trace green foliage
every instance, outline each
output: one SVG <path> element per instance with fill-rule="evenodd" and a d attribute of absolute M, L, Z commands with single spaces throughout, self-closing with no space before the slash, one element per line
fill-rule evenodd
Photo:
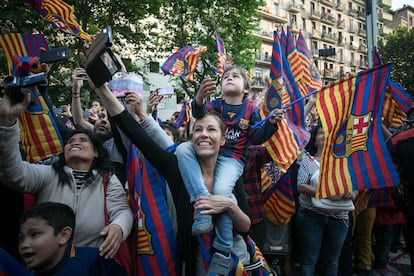
<path fill-rule="evenodd" d="M 409 93 L 414 96 L 414 69 L 412 65 L 414 64 L 414 27 L 409 32 L 406 27 L 399 26 L 391 33 L 386 36 L 386 43 L 380 41 L 378 47 L 383 62 L 392 62 L 391 79 L 397 83 L 399 83 L 408 90 Z"/>
<path fill-rule="evenodd" d="M 257 27 L 256 10 L 263 2 L 256 0 L 233 0 L 229 1 L 219 0 L 175 0 L 171 1 L 161 0 L 123 0 L 119 1 L 99 0 L 66 0 L 65 2 L 74 6 L 75 14 L 77 21 L 87 33 L 93 35 L 108 25 L 112 25 L 114 40 L 114 51 L 121 56 L 128 70 L 133 70 L 145 76 L 146 68 L 138 68 L 134 65 L 135 61 L 144 58 L 148 60 L 165 58 L 174 51 L 185 45 L 200 46 L 207 46 L 209 50 L 201 56 L 198 69 L 194 76 L 199 82 L 207 75 L 215 76 L 214 69 L 217 63 L 216 45 L 213 35 L 215 29 L 224 41 L 227 52 L 232 56 L 235 63 L 247 69 L 254 65 L 254 54 L 259 45 L 258 39 L 253 36 L 252 32 Z M 50 95 L 54 104 L 58 105 L 70 102 L 71 88 L 71 75 L 74 68 L 81 66 L 79 57 L 84 41 L 54 28 L 42 18 L 23 0 L 3 0 L 0 5 L 0 33 L 16 32 L 35 33 L 40 32 L 44 33 L 51 47 L 66 45 L 70 48 L 70 57 L 68 61 L 54 64 L 50 73 Z M 187 93 L 192 97 L 197 89 L 197 85 L 181 80 L 181 89 L 176 89 L 178 98 Z M 7 75 L 7 67 L 4 55 L 0 54 L 0 75 Z M 88 103 L 90 99 L 87 88 L 83 88 L 85 93 L 84 104 Z M 152 17 L 159 20 L 151 20 Z"/>
<path fill-rule="evenodd" d="M 229 1 L 223 0 L 174 0 L 167 3 L 163 8 L 160 19 L 165 27 L 165 32 L 158 32 L 159 40 L 159 52 L 165 52 L 170 53 L 186 45 L 191 45 L 194 47 L 207 46 L 209 50 L 201 55 L 198 68 L 194 75 L 195 79 L 200 82 L 208 75 L 215 76 L 214 70 L 217 65 L 217 58 L 216 43 L 214 37 L 214 31 L 216 30 L 219 36 L 223 39 L 227 53 L 233 58 L 234 63 L 247 69 L 251 68 L 254 64 L 254 53 L 259 47 L 259 40 L 253 35 L 253 31 L 258 25 L 256 14 L 258 8 L 263 2 L 255 0 L 244 0 L 246 1 L 234 0 Z M 192 84 L 186 81 L 182 80 L 182 85 L 183 91 L 192 98 L 197 90 L 199 83 Z"/>

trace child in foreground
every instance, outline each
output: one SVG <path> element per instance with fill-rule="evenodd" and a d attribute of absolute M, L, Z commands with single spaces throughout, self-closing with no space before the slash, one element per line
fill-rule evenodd
<path fill-rule="evenodd" d="M 75 223 L 75 215 L 73 211 L 69 206 L 60 203 L 46 202 L 38 205 L 23 214 L 20 220 L 19 243 L 19 252 L 26 267 L 36 275 L 74 275 L 78 276 L 85 275 L 127 275 L 125 269 L 113 259 L 106 259 L 99 255 L 99 248 L 87 247 L 76 247 L 71 244 L 74 235 Z"/>

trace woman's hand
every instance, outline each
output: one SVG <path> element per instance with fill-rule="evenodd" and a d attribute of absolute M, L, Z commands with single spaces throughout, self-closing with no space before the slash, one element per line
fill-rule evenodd
<path fill-rule="evenodd" d="M 207 76 L 202 82 L 198 91 L 195 98 L 197 105 L 202 105 L 204 101 L 205 98 L 210 95 L 215 93 L 216 87 L 216 83 L 212 80 L 210 76 Z"/>
<path fill-rule="evenodd" d="M 163 96 L 162 95 L 158 95 L 158 87 L 154 92 L 150 93 L 147 103 L 147 112 L 148 114 L 152 114 L 157 105 L 160 103 L 163 98 Z"/>
<path fill-rule="evenodd" d="M 142 106 L 142 97 L 141 95 L 134 92 L 126 92 L 125 102 L 128 106 L 128 111 L 134 115 L 135 113 L 139 118 L 141 120 L 145 119 L 147 115 L 144 110 Z"/>
<path fill-rule="evenodd" d="M 105 236 L 105 239 L 99 249 L 100 251 L 100 256 L 102 256 L 107 259 L 109 258 L 113 258 L 117 252 L 121 243 L 123 240 L 122 230 L 120 226 L 116 224 L 110 224 L 103 228 L 103 229 L 100 234 L 101 236 Z"/>
<path fill-rule="evenodd" d="M 27 107 L 30 102 L 31 98 L 31 94 L 29 93 L 25 95 L 24 96 L 22 101 L 20 102 L 15 102 L 6 92 L 3 97 L 0 101 L 0 126 L 9 126 L 13 125 L 16 121 L 20 113 L 24 111 Z"/>
<path fill-rule="evenodd" d="M 77 68 L 73 71 L 72 76 L 72 95 L 76 97 L 76 96 L 80 96 L 80 90 L 83 85 L 83 82 L 84 80 L 88 80 L 88 76 L 84 68 Z"/>
<path fill-rule="evenodd" d="M 194 208 L 196 209 L 200 209 L 204 210 L 200 213 L 202 214 L 217 214 L 222 213 L 228 211 L 233 207 L 234 203 L 231 199 L 221 195 L 210 195 L 206 196 L 202 196 L 198 197 L 194 203 Z"/>

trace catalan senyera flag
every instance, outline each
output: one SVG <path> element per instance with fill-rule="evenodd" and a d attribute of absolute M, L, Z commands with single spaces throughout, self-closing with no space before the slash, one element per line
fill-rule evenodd
<path fill-rule="evenodd" d="M 33 104 L 29 105 L 25 111 L 19 115 L 19 123 L 21 134 L 22 147 L 26 154 L 27 161 L 32 162 L 39 161 L 60 153 L 63 151 L 63 140 L 58 130 L 55 119 L 51 111 L 48 107 L 43 97 L 35 87 L 32 87 L 32 98 Z M 47 42 L 42 34 L 32 34 L 11 33 L 0 35 L 0 45 L 8 62 L 9 74 L 12 75 L 17 72 L 23 73 L 18 63 L 12 61 L 14 60 L 22 61 L 22 57 L 38 57 L 40 53 L 40 48 L 49 49 Z"/>
<path fill-rule="evenodd" d="M 217 33 L 218 32 L 215 32 L 215 36 L 217 48 L 218 65 L 216 69 L 216 73 L 218 76 L 222 76 L 224 72 L 224 69 L 226 61 L 226 52 L 223 40 L 221 39 Z"/>
<path fill-rule="evenodd" d="M 178 245 L 175 235 L 172 222 L 168 212 L 166 182 L 163 176 L 142 156 L 134 145 L 130 144 L 128 151 L 127 166 L 129 201 L 130 205 L 135 217 L 136 227 L 136 256 L 136 275 L 140 276 L 151 275 L 181 275 L 181 264 L 179 260 Z"/>
<path fill-rule="evenodd" d="M 60 0 L 25 0 L 39 15 L 49 22 L 50 22 L 52 26 L 61 30 L 67 33 L 69 33 L 88 41 L 91 41 L 91 36 L 84 31 L 83 31 L 82 27 L 78 24 L 74 15 L 74 8 L 66 3 Z"/>
<path fill-rule="evenodd" d="M 271 185 L 263 192 L 264 202 L 264 210 L 267 218 L 274 224 L 279 225 L 288 223 L 290 219 L 296 210 L 295 200 L 294 199 L 291 181 L 291 174 L 289 169 L 280 179 L 276 181 L 272 181 Z"/>
<path fill-rule="evenodd" d="M 190 123 L 189 122 L 191 118 L 191 105 L 188 101 L 184 101 L 181 108 L 180 112 L 177 118 L 175 123 L 175 127 L 180 127 L 188 123 Z"/>
<path fill-rule="evenodd" d="M 399 183 L 399 178 L 386 147 L 382 131 L 382 125 L 381 114 L 384 98 L 385 89 L 387 84 L 390 70 L 390 63 L 362 71 L 357 74 L 343 78 L 323 88 L 317 95 L 316 106 L 325 135 L 320 167 L 320 176 L 315 198 L 323 198 L 356 190 L 390 187 Z"/>
<path fill-rule="evenodd" d="M 164 63 L 161 68 L 165 74 L 169 74 L 175 76 L 194 82 L 193 73 L 195 72 L 198 62 L 198 57 L 207 50 L 207 47 L 202 47 L 199 49 L 194 48 L 188 45 L 187 45 L 170 55 Z"/>

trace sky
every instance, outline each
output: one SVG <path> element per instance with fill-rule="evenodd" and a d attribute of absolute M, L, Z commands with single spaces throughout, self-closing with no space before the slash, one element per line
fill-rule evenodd
<path fill-rule="evenodd" d="M 403 7 L 404 4 L 409 4 L 414 7 L 414 3 L 413 0 L 392 0 L 392 10 L 394 10 L 394 11 L 402 7 Z"/>

